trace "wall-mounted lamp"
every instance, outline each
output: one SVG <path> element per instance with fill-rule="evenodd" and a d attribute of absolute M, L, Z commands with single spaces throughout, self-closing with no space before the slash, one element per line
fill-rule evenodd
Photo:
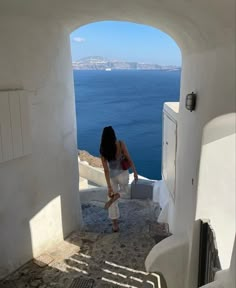
<path fill-rule="evenodd" d="M 192 92 L 193 93 L 187 94 L 185 104 L 185 106 L 188 111 L 189 109 L 191 113 L 194 109 L 195 111 L 196 101 L 196 96 L 197 96 L 196 94 Z"/>

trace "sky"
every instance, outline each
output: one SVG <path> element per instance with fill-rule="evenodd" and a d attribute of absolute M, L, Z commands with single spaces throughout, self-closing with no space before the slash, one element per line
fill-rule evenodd
<path fill-rule="evenodd" d="M 83 26 L 71 33 L 70 37 L 71 45 L 72 61 L 75 61 L 85 57 L 94 56 L 101 56 L 113 60 L 133 61 L 135 62 L 152 64 L 181 66 L 181 53 L 179 47 L 173 39 L 165 33 L 155 28 L 149 26 L 126 22 L 110 21 L 99 22 L 93 23 Z"/>

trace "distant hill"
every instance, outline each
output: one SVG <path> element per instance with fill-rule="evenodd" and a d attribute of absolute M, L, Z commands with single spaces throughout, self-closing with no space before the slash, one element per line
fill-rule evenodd
<path fill-rule="evenodd" d="M 83 58 L 72 63 L 73 69 L 80 70 L 104 70 L 108 71 L 115 70 L 170 70 L 168 71 L 180 70 L 181 68 L 177 66 L 163 66 L 156 64 L 152 64 L 133 62 L 129 62 L 117 60 L 112 60 L 99 56 L 93 56 L 89 57 Z"/>

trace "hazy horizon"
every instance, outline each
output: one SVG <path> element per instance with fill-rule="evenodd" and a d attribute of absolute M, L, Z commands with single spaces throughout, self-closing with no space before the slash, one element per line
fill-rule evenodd
<path fill-rule="evenodd" d="M 161 64 L 157 63 L 153 63 L 155 62 L 151 63 L 144 62 L 132 61 L 125 61 L 122 59 L 111 59 L 107 57 L 96 55 L 89 55 L 91 56 L 86 56 L 75 60 L 71 62 L 75 62 L 80 61 L 84 59 L 91 58 L 101 58 L 105 60 L 113 62 L 117 61 L 124 62 L 128 62 L 133 63 L 131 62 L 142 64 L 158 65 L 159 65 Z M 181 67 L 181 64 L 180 66 L 176 65 L 169 64 L 171 65 L 161 65 L 162 66 L 170 66 Z"/>
<path fill-rule="evenodd" d="M 180 67 L 182 60 L 180 49 L 175 41 L 167 34 L 153 27 L 135 23 L 114 21 L 102 21 L 83 26 L 71 33 L 70 37 L 72 61 L 74 62 L 82 58 L 93 56 L 98 56 L 110 59 L 115 59 L 119 61 L 130 62 L 135 62 L 149 64 L 158 64 L 162 66 L 169 66 L 171 65 Z"/>

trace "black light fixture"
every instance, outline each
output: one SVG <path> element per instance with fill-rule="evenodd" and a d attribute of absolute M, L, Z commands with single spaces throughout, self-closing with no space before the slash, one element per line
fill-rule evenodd
<path fill-rule="evenodd" d="M 193 92 L 189 94 L 187 94 L 185 104 L 186 109 L 190 111 L 191 113 L 194 109 L 195 111 L 196 103 L 196 94 Z"/>

